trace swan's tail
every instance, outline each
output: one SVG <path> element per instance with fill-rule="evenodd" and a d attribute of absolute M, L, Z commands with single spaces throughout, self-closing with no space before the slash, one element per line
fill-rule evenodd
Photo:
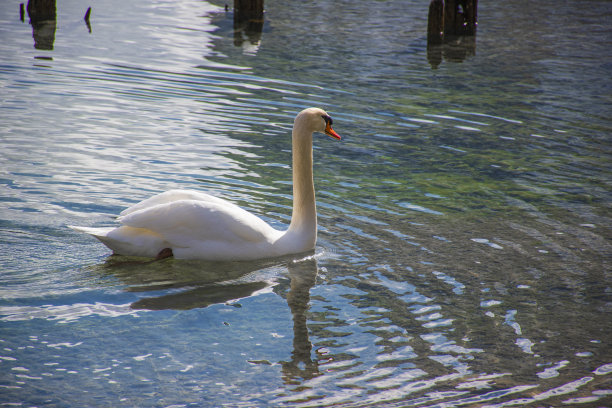
<path fill-rule="evenodd" d="M 111 227 L 102 227 L 98 228 L 90 227 L 68 226 L 73 230 L 86 233 L 96 238 L 109 248 L 116 254 L 131 256 L 156 257 L 162 249 L 172 247 L 159 235 L 146 229 L 134 228 L 127 226 L 121 226 L 117 228 Z"/>
<path fill-rule="evenodd" d="M 78 232 L 82 232 L 93 236 L 101 240 L 101 242 L 104 237 L 107 237 L 108 233 L 114 229 L 113 227 L 105 227 L 97 228 L 89 227 L 71 226 L 67 226 L 70 228 Z"/>
<path fill-rule="evenodd" d="M 97 228 L 93 227 L 67 226 L 70 228 L 78 232 L 82 232 L 90 235 L 94 237 L 100 241 L 105 245 L 111 249 L 116 253 L 118 253 L 117 249 L 119 249 L 115 241 L 108 235 L 116 228 L 110 227 L 101 227 Z"/>

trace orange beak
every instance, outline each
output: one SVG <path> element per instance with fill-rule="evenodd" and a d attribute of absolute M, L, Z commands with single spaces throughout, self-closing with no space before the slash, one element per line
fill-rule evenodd
<path fill-rule="evenodd" d="M 325 129 L 325 134 L 326 134 L 331 137 L 338 140 L 341 140 L 341 136 L 333 130 L 330 123 L 328 122 Z"/>

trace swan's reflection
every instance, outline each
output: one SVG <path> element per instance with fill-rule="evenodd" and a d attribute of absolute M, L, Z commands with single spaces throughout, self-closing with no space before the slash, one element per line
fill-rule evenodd
<path fill-rule="evenodd" d="M 160 310 L 167 309 L 185 310 L 204 307 L 246 297 L 262 289 L 277 284 L 273 280 L 276 270 L 280 266 L 279 261 L 269 260 L 250 262 L 215 262 L 175 260 L 171 259 L 160 261 L 143 261 L 128 257 L 112 256 L 107 259 L 101 270 L 102 274 L 114 276 L 127 286 L 126 290 L 132 292 L 149 292 L 161 290 L 185 289 L 179 292 L 153 297 L 145 297 L 131 305 L 136 309 Z"/>
<path fill-rule="evenodd" d="M 274 287 L 274 292 L 286 298 L 293 317 L 293 349 L 290 361 L 281 361 L 284 382 L 292 382 L 312 378 L 318 375 L 318 363 L 311 358 L 312 349 L 307 326 L 307 315 L 310 299 L 310 290 L 315 284 L 318 268 L 314 254 L 303 254 L 302 258 L 248 262 L 222 262 L 178 261 L 171 259 L 161 261 L 143 262 L 135 261 L 125 257 L 110 257 L 101 268 L 101 272 L 119 279 L 128 286 L 129 291 L 140 292 L 173 289 L 185 290 L 159 296 L 142 298 L 130 306 L 135 309 L 158 310 L 186 310 L 206 307 L 213 304 L 221 304 L 251 296 L 256 293 Z M 289 273 L 289 286 L 285 280 L 275 280 L 286 266 Z"/>
<path fill-rule="evenodd" d="M 286 297 L 293 317 L 293 327 L 294 333 L 292 357 L 291 361 L 282 363 L 283 371 L 283 379 L 287 382 L 293 382 L 296 378 L 309 379 L 318 375 L 318 366 L 317 362 L 312 360 L 311 354 L 312 350 L 312 345 L 309 339 L 306 312 L 308 311 L 310 299 L 310 289 L 314 286 L 318 270 L 317 265 L 317 261 L 313 256 L 299 262 L 293 262 L 289 264 L 290 284 L 290 290 Z"/>

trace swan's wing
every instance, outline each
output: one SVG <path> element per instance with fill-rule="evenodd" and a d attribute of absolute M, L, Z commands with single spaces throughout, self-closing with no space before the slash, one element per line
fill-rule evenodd
<path fill-rule="evenodd" d="M 147 208 L 154 207 L 161 204 L 171 203 L 176 201 L 185 200 L 193 200 L 217 203 L 218 204 L 229 203 L 222 199 L 205 193 L 188 190 L 181 190 L 175 189 L 158 194 L 131 206 L 120 213 L 120 216 L 125 216 L 131 213 Z"/>
<path fill-rule="evenodd" d="M 217 241 L 232 243 L 249 241 L 254 242 L 271 239 L 279 233 L 258 217 L 225 200 L 213 201 L 192 200 L 188 199 L 169 202 L 143 208 L 120 217 L 119 221 L 131 227 L 148 229 L 160 235 L 166 240 L 174 245 L 184 247 L 192 246 L 194 242 Z"/>

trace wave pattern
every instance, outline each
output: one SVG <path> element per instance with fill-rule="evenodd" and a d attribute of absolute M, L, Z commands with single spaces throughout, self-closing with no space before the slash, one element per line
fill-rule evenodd
<path fill-rule="evenodd" d="M 105 0 L 93 11 L 90 35 L 75 3 L 57 4 L 60 24 L 54 30 L 54 50 L 32 48 L 41 32 L 0 5 L 1 61 L 0 140 L 0 345 L 0 404 L 63 406 L 193 406 L 486 407 L 606 404 L 610 399 L 610 252 L 610 120 L 606 112 L 610 60 L 605 41 L 610 30 L 599 20 L 610 13 L 599 1 L 577 9 L 551 2 L 549 12 L 521 17 L 537 26 L 500 32 L 513 4 L 482 4 L 477 53 L 462 64 L 444 63 L 435 72 L 426 65 L 425 3 L 396 1 L 375 4 L 354 2 L 293 3 L 268 1 L 262 33 L 239 33 L 230 10 L 203 2 L 137 1 L 126 4 Z M 66 225 L 110 226 L 122 208 L 171 187 L 204 190 L 234 201 L 280 229 L 288 224 L 291 210 L 290 129 L 295 112 L 314 104 L 330 111 L 343 141 L 315 140 L 315 170 L 320 239 L 315 255 L 254 263 L 158 262 L 110 257 L 105 248 L 67 229 Z M 585 23 L 598 35 L 586 38 Z"/>

